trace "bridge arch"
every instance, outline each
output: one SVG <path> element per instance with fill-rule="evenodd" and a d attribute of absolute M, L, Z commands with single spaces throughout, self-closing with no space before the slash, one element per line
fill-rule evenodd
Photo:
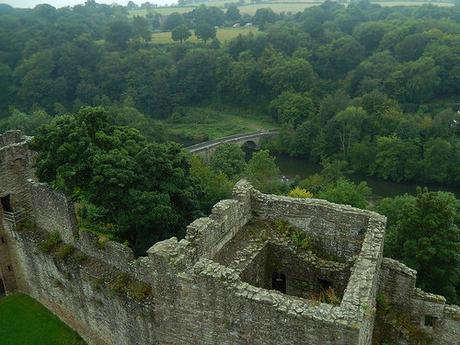
<path fill-rule="evenodd" d="M 274 130 L 268 131 L 260 131 L 251 133 L 239 134 L 226 137 L 205 142 L 190 146 L 186 148 L 191 154 L 202 156 L 205 160 L 209 160 L 212 155 L 217 148 L 219 146 L 225 143 L 233 143 L 244 147 L 246 145 L 255 149 L 257 148 L 260 141 L 266 138 L 274 137 L 278 135 L 278 131 Z"/>

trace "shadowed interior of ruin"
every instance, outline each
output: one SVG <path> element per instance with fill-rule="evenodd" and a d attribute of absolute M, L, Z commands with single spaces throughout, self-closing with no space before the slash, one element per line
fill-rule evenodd
<path fill-rule="evenodd" d="M 328 303 L 339 304 L 349 280 L 351 268 L 354 263 L 354 258 L 350 258 L 347 262 L 337 261 L 337 258 L 324 257 L 320 255 L 325 252 L 309 242 L 308 235 L 300 236 L 296 232 L 303 231 L 290 226 L 291 232 L 283 230 L 278 222 L 273 222 L 252 220 L 216 255 L 215 260 L 220 263 L 238 271 L 242 280 L 256 287 L 272 290 L 276 290 L 286 294 L 306 299 L 314 300 Z"/>

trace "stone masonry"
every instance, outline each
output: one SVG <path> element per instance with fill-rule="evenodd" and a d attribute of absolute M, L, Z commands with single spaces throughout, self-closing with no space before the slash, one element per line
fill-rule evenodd
<path fill-rule="evenodd" d="M 73 205 L 65 196 L 34 180 L 33 166 L 34 154 L 28 148 L 28 139 L 16 130 L 0 135 L 0 195 L 3 199 L 0 211 L 0 277 L 7 293 L 22 291 L 37 299 L 80 333 L 89 344 L 101 345 L 246 344 L 250 345 L 311 344 L 367 345 L 372 343 L 377 295 L 385 295 L 388 301 L 406 311 L 413 322 L 432 335 L 435 344 L 459 345 L 460 335 L 460 307 L 447 305 L 443 297 L 424 292 L 415 287 L 416 272 L 396 261 L 382 257 L 386 219 L 379 214 L 315 199 L 297 199 L 260 193 L 244 180 L 237 183 L 231 200 L 223 200 L 215 205 L 210 216 L 198 219 L 188 226 L 186 238 L 179 241 L 175 238 L 153 244 L 146 257 L 136 258 L 128 247 L 119 243 L 102 241 L 95 235 L 79 229 Z M 293 240 L 278 231 L 275 225 L 281 221 L 289 224 L 309 238 L 311 247 L 300 249 Z M 313 298 L 326 285 L 335 289 L 340 299 L 337 304 L 323 303 Z M 61 248 L 71 249 L 65 257 L 58 251 L 42 250 L 52 233 L 58 233 L 62 241 Z M 411 343 L 409 339 L 401 339 L 401 344 Z M 13 218 L 24 214 L 26 219 Z"/>

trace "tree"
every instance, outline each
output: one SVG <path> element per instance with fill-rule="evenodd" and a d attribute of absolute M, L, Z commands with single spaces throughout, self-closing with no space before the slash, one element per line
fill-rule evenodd
<path fill-rule="evenodd" d="M 277 54 L 267 66 L 263 66 L 262 75 L 262 79 L 270 88 L 273 94 L 277 95 L 285 91 L 302 92 L 309 91 L 311 88 L 315 79 L 315 75 L 311 64 L 303 59 L 295 58 L 288 59 Z"/>
<path fill-rule="evenodd" d="M 395 258 L 401 260 L 410 267 L 418 271 L 417 278 L 417 285 L 427 291 L 444 295 L 450 303 L 458 303 L 458 297 L 455 287 L 460 281 L 460 232 L 458 226 L 459 203 L 451 193 L 439 192 L 431 192 L 419 190 L 415 202 L 410 202 L 405 204 L 397 223 L 394 243 L 390 242 L 392 246 L 391 251 Z"/>
<path fill-rule="evenodd" d="M 395 181 L 403 181 L 412 179 L 419 174 L 420 160 L 420 151 L 416 141 L 410 140 L 404 140 L 395 136 L 377 137 L 377 151 L 374 169 L 374 174 L 379 177 L 385 179 L 389 179 Z"/>
<path fill-rule="evenodd" d="M 170 31 L 177 27 L 181 25 L 186 24 L 184 17 L 180 14 L 176 12 L 174 12 L 167 16 L 164 22 L 162 27 L 163 31 Z"/>
<path fill-rule="evenodd" d="M 226 20 L 234 22 L 238 21 L 242 18 L 241 17 L 240 11 L 237 6 L 233 5 L 230 5 L 227 9 L 225 16 Z"/>
<path fill-rule="evenodd" d="M 115 20 L 109 24 L 106 33 L 106 40 L 111 43 L 116 47 L 120 49 L 125 49 L 127 46 L 127 42 L 131 39 L 133 35 L 133 31 L 130 23 L 124 20 Z"/>
<path fill-rule="evenodd" d="M 280 172 L 274 157 L 271 157 L 268 150 L 261 150 L 256 152 L 250 160 L 247 165 L 246 171 L 246 175 L 250 182 L 258 189 L 265 192 L 270 192 L 272 193 L 280 190 L 280 183 L 279 176 Z"/>
<path fill-rule="evenodd" d="M 304 93 L 302 94 L 289 91 L 285 91 L 270 103 L 270 107 L 275 114 L 279 123 L 291 126 L 293 128 L 295 128 L 314 114 L 315 108 L 313 101 L 308 93 Z"/>
<path fill-rule="evenodd" d="M 347 153 L 353 144 L 357 141 L 363 136 L 364 128 L 365 123 L 368 117 L 367 113 L 361 108 L 357 108 L 353 106 L 350 106 L 345 109 L 337 114 L 332 120 L 330 124 L 336 132 L 337 137 L 338 137 L 341 149 L 343 153 Z"/>
<path fill-rule="evenodd" d="M 199 196 L 200 207 L 205 214 L 209 214 L 212 208 L 218 201 L 230 198 L 233 184 L 224 173 L 220 172 L 216 173 L 207 165 L 203 161 L 200 157 L 194 156 L 191 159 L 191 164 L 190 173 L 192 177 L 198 181 L 199 185 L 203 188 L 202 192 Z"/>
<path fill-rule="evenodd" d="M 450 142 L 441 138 L 437 138 L 431 140 L 425 144 L 424 151 L 424 157 L 423 162 L 425 178 L 430 181 L 434 181 L 440 183 L 447 182 L 450 180 L 451 170 L 455 166 L 451 166 L 453 155 L 453 148 Z"/>
<path fill-rule="evenodd" d="M 156 241 L 175 236 L 183 237 L 186 225 L 201 214 L 197 197 L 200 189 L 190 174 L 190 165 L 187 157 L 178 144 L 150 144 L 137 130 L 127 127 L 112 126 L 108 119 L 108 114 L 101 108 L 82 108 L 77 114 L 61 116 L 49 125 L 42 127 L 34 138 L 32 147 L 39 152 L 36 173 L 40 180 L 51 184 L 84 204 L 93 205 L 101 210 L 103 224 L 114 224 L 116 231 L 114 235 L 129 242 L 138 254 L 142 254 Z"/>
<path fill-rule="evenodd" d="M 264 27 L 266 23 L 273 23 L 278 19 L 278 15 L 270 8 L 260 8 L 258 9 L 257 9 L 255 14 L 253 18 L 255 24 L 261 27 L 262 28 Z"/>
<path fill-rule="evenodd" d="M 352 182 L 344 178 L 339 178 L 336 183 L 328 185 L 325 190 L 319 193 L 318 197 L 333 202 L 343 204 L 347 204 L 359 208 L 366 208 L 368 204 L 367 199 L 372 192 L 371 188 L 367 186 L 367 182 L 360 182 L 359 184 L 355 184 Z"/>
<path fill-rule="evenodd" d="M 216 37 L 216 29 L 212 26 L 208 24 L 199 24 L 195 30 L 195 34 L 198 38 L 203 40 L 206 44 L 207 40 L 212 39 Z"/>
<path fill-rule="evenodd" d="M 210 161 L 210 165 L 215 172 L 222 172 L 231 180 L 238 178 L 244 171 L 246 167 L 245 155 L 242 149 L 238 145 L 234 144 L 228 143 L 219 146 L 214 153 Z"/>
<path fill-rule="evenodd" d="M 183 24 L 181 24 L 173 29 L 172 32 L 172 39 L 175 41 L 180 41 L 181 43 L 191 37 L 191 33 L 187 26 Z"/>
<path fill-rule="evenodd" d="M 27 114 L 14 110 L 12 114 L 4 119 L 0 119 L 0 134 L 7 130 L 14 130 L 18 129 L 22 131 L 25 135 L 35 135 L 40 127 L 43 125 L 48 124 L 52 121 L 52 117 L 45 112 L 40 110 L 35 111 L 31 114 Z"/>
<path fill-rule="evenodd" d="M 149 27 L 149 24 L 146 18 L 138 16 L 133 17 L 133 32 L 134 36 L 139 37 L 140 37 L 146 41 L 148 41 L 147 42 L 151 40 L 151 31 Z"/>

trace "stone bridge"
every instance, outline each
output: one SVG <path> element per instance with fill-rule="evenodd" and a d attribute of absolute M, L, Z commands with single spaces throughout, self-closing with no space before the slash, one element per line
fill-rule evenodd
<path fill-rule="evenodd" d="M 217 148 L 219 146 L 225 143 L 229 143 L 236 144 L 242 147 L 245 146 L 253 149 L 257 148 L 262 140 L 268 138 L 276 136 L 279 132 L 276 130 L 271 130 L 267 131 L 261 131 L 250 133 L 238 134 L 204 142 L 190 146 L 186 148 L 192 154 L 201 156 L 204 160 L 209 160 L 212 155 Z"/>

